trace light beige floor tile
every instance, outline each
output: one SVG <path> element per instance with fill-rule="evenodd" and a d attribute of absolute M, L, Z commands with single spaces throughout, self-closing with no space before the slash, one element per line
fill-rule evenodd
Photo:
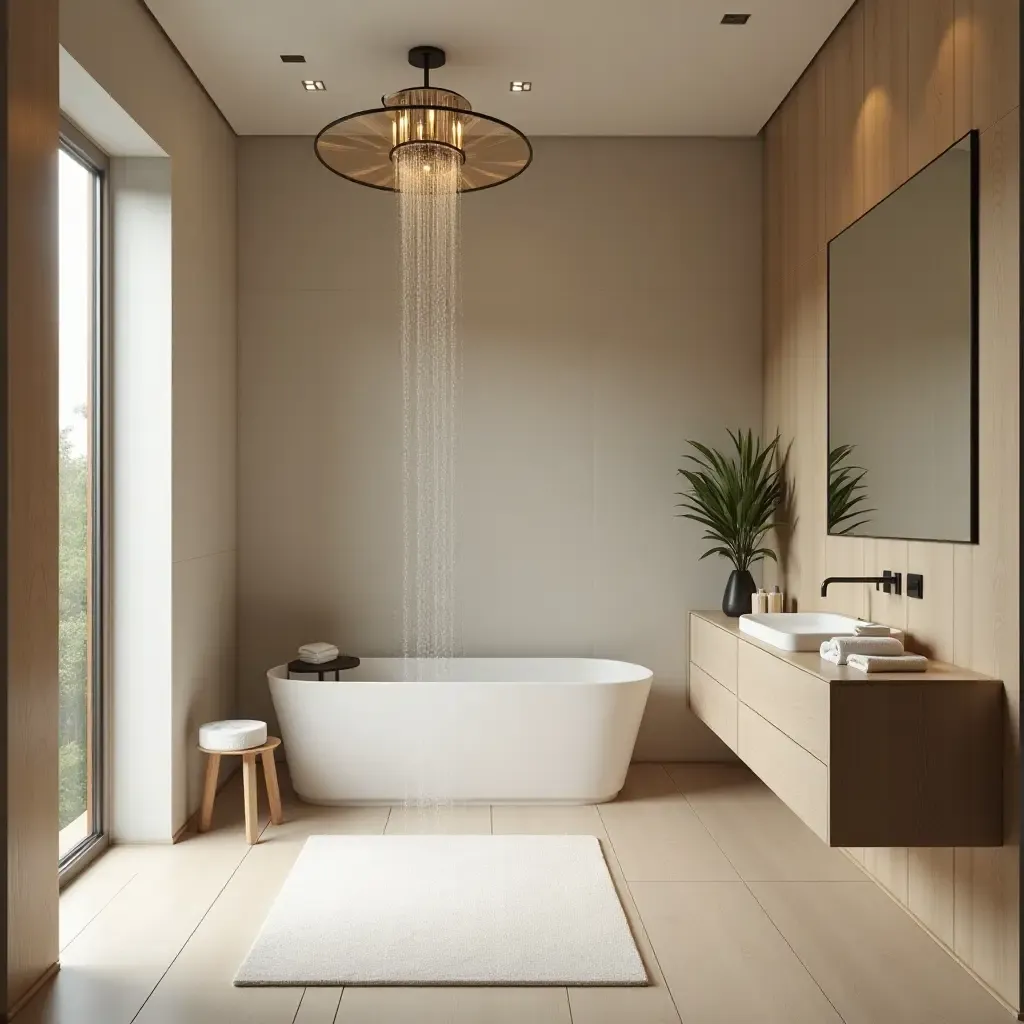
<path fill-rule="evenodd" d="M 567 990 L 574 1024 L 679 1024 L 679 1016 L 621 869 L 608 843 L 603 841 L 602 845 L 612 878 L 629 922 L 632 933 L 648 974 L 649 984 L 644 987 L 614 988 L 572 987 Z"/>
<path fill-rule="evenodd" d="M 392 806 L 384 833 L 391 835 L 414 834 L 491 834 L 491 813 L 489 805 L 435 805 L 431 806 Z"/>
<path fill-rule="evenodd" d="M 245 1021 L 249 1024 L 293 1024 L 304 989 L 300 987 L 235 988 L 231 980 L 251 946 L 302 846 L 299 842 L 262 843 L 252 847 L 182 951 L 178 955 L 136 1019 L 136 1024 L 221 1024 L 232 1021 Z"/>
<path fill-rule="evenodd" d="M 682 1020 L 704 1024 L 734 1024 L 739 1021 L 754 1020 L 766 1024 L 842 1024 L 833 1008 L 743 883 L 629 883 L 631 891 Z"/>
<path fill-rule="evenodd" d="M 738 876 L 714 840 L 661 765 L 631 765 L 622 793 L 615 802 L 600 805 L 598 810 L 625 876 L 630 881 L 667 881 L 736 880 Z"/>
<path fill-rule="evenodd" d="M 606 832 L 596 805 L 561 806 L 557 805 L 493 805 L 492 812 L 493 834 L 592 835 L 602 839 L 606 838 Z"/>
<path fill-rule="evenodd" d="M 334 1024 L 343 990 L 335 987 L 313 987 L 305 989 L 302 998 L 294 1024 Z"/>
<path fill-rule="evenodd" d="M 261 835 L 260 844 L 304 842 L 311 834 L 382 834 L 388 821 L 389 808 L 385 806 L 375 807 L 335 807 L 293 804 L 285 807 L 285 821 L 281 826 L 268 825 Z"/>
<path fill-rule="evenodd" d="M 760 883 L 750 884 L 754 894 L 848 1024 L 1005 1024 L 1014 1018 L 977 983 L 912 920 L 872 883 Z"/>
<path fill-rule="evenodd" d="M 104 1024 L 129 1024 L 142 1006 L 249 850 L 243 833 L 228 829 L 155 850 L 152 864 L 143 868 L 61 953 L 62 968 L 54 982 L 39 999 L 33 1012 L 49 1024 L 81 1024 L 94 1021 Z"/>
<path fill-rule="evenodd" d="M 573 1024 L 565 988 L 481 988 L 459 987 L 424 988 L 371 988 L 345 987 L 336 1020 L 337 1024 Z"/>
<path fill-rule="evenodd" d="M 654 801 L 665 798 L 674 798 L 678 792 L 674 783 L 662 765 L 654 763 L 635 763 L 630 765 L 625 782 L 615 802 L 621 803 L 635 801 Z"/>
<path fill-rule="evenodd" d="M 668 773 L 743 880 L 818 881 L 863 881 L 863 875 L 840 850 L 830 848 L 793 814 L 778 797 L 745 768 L 728 765 L 668 765 Z"/>
<path fill-rule="evenodd" d="M 140 846 L 120 846 L 108 849 L 78 877 L 61 891 L 59 905 L 59 926 L 60 948 L 64 949 L 150 861 L 159 856 L 159 849 Z"/>
<path fill-rule="evenodd" d="M 286 765 L 279 765 L 278 770 L 285 822 L 279 826 L 268 824 L 261 837 L 261 842 L 302 841 L 314 834 L 380 834 L 384 831 L 390 811 L 389 806 L 326 806 L 310 804 L 301 801 L 295 794 Z"/>

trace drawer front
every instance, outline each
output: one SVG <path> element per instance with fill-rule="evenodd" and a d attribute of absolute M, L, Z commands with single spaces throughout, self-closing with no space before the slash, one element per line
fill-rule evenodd
<path fill-rule="evenodd" d="M 695 664 L 691 662 L 689 674 L 689 703 L 694 714 L 714 732 L 735 752 L 737 748 L 737 697 Z"/>
<path fill-rule="evenodd" d="M 737 686 L 737 653 L 738 641 L 736 637 L 697 616 L 690 616 L 690 660 L 705 672 L 731 692 L 736 694 Z"/>
<path fill-rule="evenodd" d="M 738 655 L 738 695 L 740 700 L 820 760 L 827 765 L 829 757 L 829 684 L 778 659 L 748 643 L 741 643 Z"/>
<path fill-rule="evenodd" d="M 826 766 L 741 702 L 738 708 L 738 755 L 782 801 L 821 838 L 828 843 L 828 770 Z"/>

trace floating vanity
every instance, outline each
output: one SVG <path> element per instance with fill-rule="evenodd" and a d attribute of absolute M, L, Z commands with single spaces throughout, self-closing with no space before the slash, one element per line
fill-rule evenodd
<path fill-rule="evenodd" d="M 827 663 L 816 653 L 783 651 L 740 632 L 738 621 L 717 612 L 691 612 L 689 706 L 818 836 L 833 846 L 1002 846 L 1002 782 L 1004 693 L 1001 681 L 933 660 L 925 673 L 866 674 Z"/>

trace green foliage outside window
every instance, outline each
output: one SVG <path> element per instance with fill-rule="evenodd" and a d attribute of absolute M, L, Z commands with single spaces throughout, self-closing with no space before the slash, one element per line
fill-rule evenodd
<path fill-rule="evenodd" d="M 89 588 L 88 559 L 89 526 L 88 505 L 88 463 L 85 454 L 75 451 L 69 427 L 61 430 L 59 456 L 59 803 L 59 827 L 63 828 L 86 811 L 87 803 L 87 691 L 89 644 L 88 600 Z"/>

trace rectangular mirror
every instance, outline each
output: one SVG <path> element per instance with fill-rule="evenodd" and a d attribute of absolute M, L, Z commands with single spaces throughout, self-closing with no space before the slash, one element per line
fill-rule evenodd
<path fill-rule="evenodd" d="M 828 533 L 857 536 L 976 543 L 978 526 L 977 272 L 978 204 L 978 139 L 974 131 L 937 158 L 832 240 L 828 248 Z"/>

